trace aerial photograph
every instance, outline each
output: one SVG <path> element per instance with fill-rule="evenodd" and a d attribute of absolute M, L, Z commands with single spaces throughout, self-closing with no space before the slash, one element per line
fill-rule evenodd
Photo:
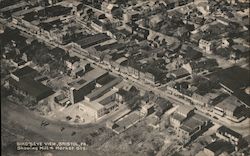
<path fill-rule="evenodd" d="M 0 0 L 0 40 L 1 62 L 1 155 L 6 156 L 250 156 L 250 0 Z"/>

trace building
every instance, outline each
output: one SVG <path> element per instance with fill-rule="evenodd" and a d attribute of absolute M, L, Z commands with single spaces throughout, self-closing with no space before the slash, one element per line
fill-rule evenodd
<path fill-rule="evenodd" d="M 186 105 L 183 105 L 179 107 L 176 112 L 177 113 L 185 117 L 186 118 L 187 118 L 194 114 L 195 107 Z"/>
<path fill-rule="evenodd" d="M 154 103 L 147 103 L 149 104 L 145 104 L 141 106 L 141 113 L 145 115 L 145 116 L 148 115 L 152 114 L 155 110 L 154 105 Z"/>
<path fill-rule="evenodd" d="M 194 107 L 183 105 L 184 106 L 180 106 L 174 114 L 173 112 L 173 114 L 170 118 L 170 124 L 176 129 L 178 129 L 184 121 L 192 115 L 194 114 Z"/>
<path fill-rule="evenodd" d="M 112 89 L 113 86 L 121 82 L 123 80 L 120 78 L 115 78 L 115 79 L 111 81 L 99 88 L 89 94 L 85 96 L 85 99 L 88 101 L 92 101 L 100 97 L 106 93 L 111 89 Z"/>
<path fill-rule="evenodd" d="M 79 48 L 81 49 L 85 49 L 94 45 L 110 40 L 110 37 L 103 33 L 99 33 L 99 34 L 92 35 L 81 39 L 76 41 L 74 45 Z"/>
<path fill-rule="evenodd" d="M 156 106 L 155 110 L 156 108 L 156 116 L 160 117 L 162 115 L 168 110 L 171 108 L 172 108 L 172 103 L 169 101 L 161 97 L 159 97 L 153 102 L 157 105 L 154 106 Z"/>
<path fill-rule="evenodd" d="M 203 152 L 207 155 L 205 156 L 218 156 L 224 152 L 228 152 L 228 153 L 232 152 L 233 147 L 232 144 L 228 143 L 230 142 L 221 141 L 223 140 L 219 140 L 214 142 L 213 142 L 209 144 L 205 147 L 204 148 Z"/>
<path fill-rule="evenodd" d="M 120 88 L 115 94 L 115 101 L 119 103 L 120 104 L 126 104 L 127 101 L 132 99 L 135 95 L 137 95 L 139 91 L 138 91 L 136 87 L 132 86 L 131 86 L 127 88 Z"/>
<path fill-rule="evenodd" d="M 83 77 L 81 77 L 68 84 L 70 88 L 70 100 L 72 104 L 74 104 L 82 100 L 84 100 L 84 97 L 89 94 L 96 88 L 96 84 L 98 80 L 103 78 L 104 77 L 108 75 L 108 73 L 107 71 L 100 68 L 96 68 L 94 69 L 93 69 L 84 74 Z"/>
<path fill-rule="evenodd" d="M 100 20 L 94 19 L 95 20 L 91 21 L 91 27 L 95 29 L 96 31 L 100 32 L 104 32 L 106 29 L 106 23 Z"/>
<path fill-rule="evenodd" d="M 104 106 L 96 102 L 90 102 L 92 103 L 85 102 L 83 104 L 82 102 L 79 106 L 79 109 L 85 112 L 89 115 L 93 117 L 93 119 L 98 120 L 98 119 L 106 114 L 106 111 Z"/>
<path fill-rule="evenodd" d="M 74 70 L 75 67 L 79 64 L 80 60 L 81 59 L 75 56 L 72 57 L 70 57 L 66 60 L 65 61 L 66 66 L 70 69 Z"/>
<path fill-rule="evenodd" d="M 232 120 L 236 119 L 236 120 L 240 118 L 241 116 L 242 118 L 241 111 L 245 108 L 244 105 L 234 96 L 230 96 L 228 97 L 221 102 L 216 105 L 213 110 L 213 112 L 221 116 L 225 116 L 230 119 Z"/>
<path fill-rule="evenodd" d="M 70 94 L 69 93 L 70 97 L 70 100 L 72 104 L 74 104 L 81 101 L 82 100 L 84 100 L 85 95 L 89 94 L 94 88 L 95 90 L 95 81 L 90 80 L 88 81 L 87 81 L 82 78 L 80 78 L 75 81 L 70 83 L 69 86 L 70 84 L 70 92 L 69 90 Z"/>
<path fill-rule="evenodd" d="M 194 140 L 195 139 L 199 136 L 211 126 L 210 121 L 209 119 L 205 117 L 198 114 L 194 114 L 194 115 L 184 121 L 179 128 L 176 129 L 177 136 L 182 139 L 184 144 L 186 144 Z"/>
<path fill-rule="evenodd" d="M 39 73 L 35 70 L 27 66 L 24 67 L 15 71 L 11 73 L 11 77 L 9 80 L 9 82 L 10 88 L 14 90 L 16 94 L 19 94 L 24 96 L 31 101 L 38 102 L 43 99 L 46 98 L 54 93 L 52 89 L 46 86 L 39 82 L 34 80 L 36 76 L 39 76 Z"/>
<path fill-rule="evenodd" d="M 28 66 L 26 66 L 22 68 L 16 70 L 10 74 L 11 78 L 12 78 L 17 81 L 18 81 L 23 78 L 28 77 L 32 79 L 39 75 L 38 71 L 37 71 L 34 69 Z"/>
<path fill-rule="evenodd" d="M 224 126 L 222 126 L 219 128 L 218 129 L 216 133 L 216 136 L 223 140 L 224 140 L 231 143 L 235 148 L 236 152 L 237 151 L 241 148 L 243 142 L 243 138 L 242 135 Z"/>
<path fill-rule="evenodd" d="M 206 53 L 211 54 L 213 51 L 215 47 L 213 42 L 212 41 L 208 41 L 203 39 L 200 39 L 199 44 L 199 48 L 200 48 Z"/>
<path fill-rule="evenodd" d="M 180 68 L 179 69 L 172 72 L 171 71 L 171 76 L 173 79 L 177 79 L 182 78 L 191 74 L 188 72 L 189 71 L 182 67 Z"/>

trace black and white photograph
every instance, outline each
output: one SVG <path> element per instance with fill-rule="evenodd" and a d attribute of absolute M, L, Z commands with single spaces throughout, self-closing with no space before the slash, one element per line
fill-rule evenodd
<path fill-rule="evenodd" d="M 6 156 L 250 156 L 250 0 L 0 0 L 0 41 L 1 63 L 1 155 Z"/>

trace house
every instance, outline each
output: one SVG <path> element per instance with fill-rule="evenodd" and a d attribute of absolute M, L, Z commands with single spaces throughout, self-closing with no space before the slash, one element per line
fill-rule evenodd
<path fill-rule="evenodd" d="M 178 137 L 182 138 L 184 144 L 186 144 L 194 140 L 195 139 L 205 131 L 211 126 L 210 121 L 209 119 L 205 117 L 198 114 L 194 114 L 194 115 L 184 121 L 180 126 L 181 127 L 176 128 L 176 132 Z"/>
<path fill-rule="evenodd" d="M 159 97 L 155 100 L 156 108 L 156 115 L 159 117 L 172 107 L 172 103 L 169 101 L 163 98 Z"/>
<path fill-rule="evenodd" d="M 231 153 L 233 148 L 233 147 L 231 143 L 220 140 L 213 142 L 204 147 L 204 150 L 203 150 L 206 155 L 207 156 L 218 156 L 224 152 L 228 152 Z"/>
<path fill-rule="evenodd" d="M 194 110 L 195 108 L 191 106 L 183 105 L 179 107 L 175 113 L 173 113 L 173 114 L 170 118 L 170 124 L 175 128 L 179 128 L 184 121 L 188 118 L 194 114 Z"/>
<path fill-rule="evenodd" d="M 223 140 L 224 140 L 231 143 L 235 148 L 236 152 L 237 151 L 241 148 L 243 142 L 243 138 L 242 135 L 232 130 L 227 127 L 223 126 L 221 126 L 221 127 L 217 129 L 216 134 L 216 136 Z"/>
<path fill-rule="evenodd" d="M 146 29 L 141 27 L 137 27 L 134 31 L 133 33 L 138 36 L 144 39 L 148 39 L 147 38 L 149 35 L 149 30 Z"/>
<path fill-rule="evenodd" d="M 125 103 L 137 94 L 138 94 L 138 92 L 137 88 L 131 85 L 131 86 L 126 87 L 122 88 L 119 89 L 115 94 L 115 101 L 121 104 L 124 104 Z"/>
<path fill-rule="evenodd" d="M 76 77 L 78 78 L 83 76 L 85 73 L 91 69 L 90 64 L 90 63 L 84 60 L 79 61 L 81 62 L 76 62 L 72 65 L 71 76 Z"/>
<path fill-rule="evenodd" d="M 121 104 L 125 103 L 129 98 L 129 92 L 128 92 L 122 88 L 117 91 L 119 92 L 116 92 L 115 97 L 115 101 Z"/>
<path fill-rule="evenodd" d="M 127 22 L 138 20 L 140 16 L 140 12 L 135 10 L 130 10 L 126 11 L 123 15 L 123 19 L 124 23 L 129 23 Z"/>
<path fill-rule="evenodd" d="M 200 39 L 199 42 L 199 49 L 200 47 L 203 51 L 204 52 L 210 54 L 211 54 L 215 47 L 214 42 L 212 41 L 208 41 L 204 39 Z"/>
<path fill-rule="evenodd" d="M 118 8 L 118 5 L 117 4 L 113 4 L 106 1 L 103 1 L 101 5 L 101 10 L 102 10 L 107 13 L 112 14 L 113 11 Z"/>
<path fill-rule="evenodd" d="M 146 116 L 151 114 L 155 111 L 154 104 L 155 103 L 148 103 L 150 104 L 145 104 L 141 106 L 141 113 L 145 115 Z"/>

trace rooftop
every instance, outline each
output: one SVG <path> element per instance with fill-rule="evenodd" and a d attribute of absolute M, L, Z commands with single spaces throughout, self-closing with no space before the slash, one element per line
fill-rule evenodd
<path fill-rule="evenodd" d="M 77 44 L 81 46 L 82 49 L 87 48 L 89 47 L 108 40 L 110 39 L 110 37 L 103 33 L 99 33 L 101 34 L 97 34 L 87 37 L 86 37 L 75 42 L 77 43 Z"/>
<path fill-rule="evenodd" d="M 226 99 L 216 105 L 216 107 L 222 108 L 223 110 L 227 110 L 233 112 L 237 109 L 235 108 L 237 108 L 243 105 L 244 104 L 240 103 L 238 99 L 234 96 L 228 96 Z"/>
<path fill-rule="evenodd" d="M 15 70 L 12 74 L 18 77 L 19 78 L 21 78 L 32 75 L 35 74 L 33 75 L 38 75 L 38 72 L 34 69 L 28 66 L 25 66 L 25 67 Z"/>
<path fill-rule="evenodd" d="M 177 112 L 180 114 L 185 114 L 186 115 L 191 111 L 195 109 L 195 107 L 186 105 L 182 105 L 178 108 Z"/>
<path fill-rule="evenodd" d="M 214 142 L 213 142 L 207 145 L 205 148 L 215 153 L 221 154 L 223 152 L 230 149 L 233 149 L 233 146 L 228 142 L 223 141 L 219 140 Z"/>
<path fill-rule="evenodd" d="M 108 73 L 107 71 L 100 68 L 94 68 L 94 69 L 88 72 L 84 75 L 84 79 L 87 81 L 91 81 L 99 78 L 103 76 Z"/>
<path fill-rule="evenodd" d="M 173 113 L 172 118 L 175 118 L 173 119 L 177 120 L 181 122 L 185 120 L 187 118 L 185 117 L 184 116 L 177 113 Z"/>
<path fill-rule="evenodd" d="M 191 133 L 195 132 L 196 128 L 204 124 L 204 122 L 208 121 L 210 120 L 200 115 L 196 114 L 195 115 L 191 117 L 184 121 L 185 122 L 181 125 L 180 129 L 181 129 L 187 132 L 193 134 Z M 201 119 L 198 118 L 202 117 L 201 118 Z"/>
<path fill-rule="evenodd" d="M 44 85 L 43 84 L 29 78 L 24 78 L 19 81 L 17 81 L 11 78 L 9 83 L 16 87 L 23 91 L 24 91 L 30 95 L 37 98 L 39 100 L 40 100 L 47 97 L 48 96 L 53 94 L 54 93 L 52 89 Z"/>
<path fill-rule="evenodd" d="M 84 105 L 90 108 L 91 108 L 96 111 L 100 110 L 104 108 L 104 106 L 96 102 L 93 102 L 93 101 L 90 103 L 84 101 Z"/>
<path fill-rule="evenodd" d="M 229 134 L 237 138 L 242 138 L 242 135 L 224 126 L 220 126 L 222 127 L 218 128 L 217 132 L 219 132 L 225 134 Z"/>
<path fill-rule="evenodd" d="M 240 99 L 242 101 L 249 106 L 250 106 L 250 96 L 245 93 L 244 89 L 250 86 L 250 77 L 249 70 L 247 69 L 242 68 L 238 66 L 232 66 L 234 67 L 227 68 L 214 73 L 210 75 L 208 75 L 211 81 L 218 82 L 221 84 L 222 84 L 228 88 L 233 91 L 233 95 Z"/>
<path fill-rule="evenodd" d="M 105 85 L 95 90 L 86 96 L 92 101 L 94 99 L 98 98 L 107 92 L 108 92 L 108 90 L 112 89 L 112 87 L 120 82 L 121 82 L 122 79 L 121 78 L 117 78 L 115 79 L 112 81 L 111 81 Z"/>

